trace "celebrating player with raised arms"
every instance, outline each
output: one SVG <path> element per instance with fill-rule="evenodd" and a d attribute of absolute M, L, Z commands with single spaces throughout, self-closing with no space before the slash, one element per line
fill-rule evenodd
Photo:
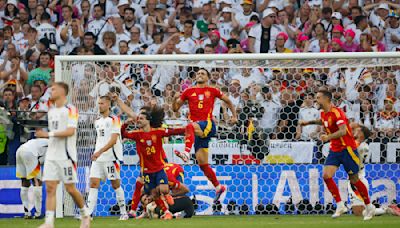
<path fill-rule="evenodd" d="M 154 107 L 149 111 L 143 111 L 137 115 L 137 123 L 140 129 L 135 131 L 127 132 L 125 123 L 122 128 L 122 137 L 132 139 L 136 142 L 137 151 L 140 161 L 144 183 L 144 189 L 147 194 L 152 194 L 157 204 L 164 212 L 164 220 L 172 219 L 172 215 L 168 209 L 168 204 L 173 205 L 174 203 L 173 199 L 169 193 L 168 179 L 164 170 L 165 160 L 165 153 L 163 149 L 163 138 L 184 133 L 185 129 L 184 128 L 174 129 L 168 129 L 160 128 L 164 118 L 164 110 L 159 107 Z"/>
<path fill-rule="evenodd" d="M 323 125 L 325 128 L 326 134 L 321 135 L 321 140 L 324 142 L 330 141 L 330 152 L 325 162 L 325 166 L 323 172 L 323 178 L 326 185 L 337 203 L 337 208 L 332 218 L 338 217 L 347 212 L 348 210 L 340 196 L 339 190 L 333 179 L 333 177 L 340 165 L 343 164 L 344 168 L 349 176 L 350 182 L 359 192 L 366 206 L 364 220 L 369 220 L 374 216 L 375 206 L 370 201 L 367 188 L 363 182 L 359 178 L 358 174 L 360 161 L 357 150 L 357 145 L 352 132 L 347 118 L 342 110 L 336 107 L 331 103 L 332 97 L 332 93 L 324 89 L 317 92 L 317 102 L 320 106 L 321 110 L 321 119 L 309 121 L 299 121 L 300 126 L 315 124 Z"/>
<path fill-rule="evenodd" d="M 16 153 L 16 176 L 21 179 L 21 189 L 20 194 L 22 203 L 24 207 L 24 218 L 34 218 L 34 219 L 41 218 L 42 198 L 42 181 L 41 164 L 44 160 L 48 145 L 48 139 L 42 138 L 32 139 L 21 145 L 18 149 Z M 34 206 L 36 211 L 33 217 L 28 210 L 29 206 L 28 191 L 32 181 L 32 183 L 34 186 Z"/>
<path fill-rule="evenodd" d="M 178 111 L 183 104 L 188 100 L 189 112 L 190 110 L 189 118 L 192 122 L 187 125 L 185 136 L 185 152 L 175 151 L 175 154 L 183 160 L 183 161 L 188 162 L 190 158 L 189 154 L 194 143 L 194 147 L 196 158 L 201 169 L 205 175 L 216 188 L 216 194 L 215 201 L 217 201 L 226 188 L 220 184 L 216 177 L 216 175 L 208 163 L 208 145 L 210 140 L 216 133 L 216 126 L 212 116 L 215 99 L 218 98 L 225 102 L 232 113 L 231 123 L 234 124 L 237 122 L 237 117 L 236 110 L 229 98 L 218 89 L 208 85 L 208 81 L 210 77 L 210 74 L 206 69 L 202 68 L 196 72 L 196 85 L 187 89 L 180 96 L 178 93 L 173 105 L 173 111 Z"/>
<path fill-rule="evenodd" d="M 69 90 L 68 84 L 61 82 L 55 82 L 52 87 L 51 92 L 51 100 L 55 103 L 53 107 L 49 109 L 48 116 L 48 120 L 49 132 L 38 130 L 35 137 L 42 138 L 49 138 L 48 148 L 45 159 L 43 174 L 43 179 L 46 183 L 46 216 L 45 223 L 39 227 L 44 228 L 50 228 L 54 227 L 54 219 L 56 204 L 56 189 L 59 182 L 63 182 L 66 190 L 71 196 L 80 211 L 82 217 L 81 224 L 81 228 L 85 228 L 90 227 L 90 215 L 85 205 L 84 199 L 74 184 L 78 182 L 77 175 L 77 166 L 76 131 L 78 123 L 78 110 L 72 105 L 67 103 L 67 97 Z"/>
<path fill-rule="evenodd" d="M 92 157 L 93 162 L 90 171 L 90 189 L 88 199 L 88 204 L 89 212 L 92 216 L 96 205 L 98 197 L 98 189 L 100 184 L 100 180 L 104 180 L 109 179 L 113 188 L 116 193 L 117 202 L 120 208 L 121 213 L 120 220 L 126 220 L 129 218 L 126 211 L 124 192 L 121 186 L 120 167 L 120 162 L 122 159 L 122 141 L 120 136 L 121 128 L 120 118 L 115 116 L 110 116 L 111 100 L 108 96 L 103 96 L 98 99 L 98 107 L 101 116 L 95 122 L 96 134 L 97 132 L 95 151 Z"/>

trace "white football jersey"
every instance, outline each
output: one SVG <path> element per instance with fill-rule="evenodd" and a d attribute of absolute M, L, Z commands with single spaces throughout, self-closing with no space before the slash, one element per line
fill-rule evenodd
<path fill-rule="evenodd" d="M 21 148 L 22 149 L 26 151 L 31 151 L 34 156 L 39 158 L 45 155 L 48 148 L 48 143 L 49 139 L 45 138 L 35 138 L 37 139 L 32 139 L 28 141 L 20 146 Z"/>
<path fill-rule="evenodd" d="M 369 150 L 369 146 L 366 142 L 362 142 L 357 148 L 359 160 L 360 160 L 359 169 L 359 176 L 361 177 L 365 177 L 365 171 L 364 169 L 365 165 L 369 159 L 370 155 Z"/>
<path fill-rule="evenodd" d="M 48 116 L 48 123 L 49 131 L 52 132 L 64 131 L 68 128 L 73 128 L 77 129 L 78 125 L 78 112 L 77 108 L 70 104 L 68 104 L 60 108 L 53 107 L 49 109 Z M 76 139 L 77 134 L 76 130 L 73 135 L 68 137 L 49 137 L 49 143 L 48 148 L 46 156 L 46 160 L 66 160 L 71 159 L 76 162 L 77 158 Z"/>
<path fill-rule="evenodd" d="M 52 25 L 48 23 L 43 23 L 36 28 L 38 33 L 38 38 L 39 40 L 43 38 L 47 38 L 50 42 L 50 44 L 56 44 L 56 35 L 57 31 L 55 27 Z"/>
<path fill-rule="evenodd" d="M 95 152 L 99 151 L 103 147 L 108 143 L 111 138 L 112 134 L 119 134 L 118 139 L 115 145 L 107 151 L 101 154 L 97 161 L 111 161 L 122 160 L 122 140 L 120 135 L 121 125 L 120 118 L 115 116 L 110 116 L 106 117 L 101 117 L 95 121 L 95 125 L 96 133 L 97 134 L 96 139 Z"/>

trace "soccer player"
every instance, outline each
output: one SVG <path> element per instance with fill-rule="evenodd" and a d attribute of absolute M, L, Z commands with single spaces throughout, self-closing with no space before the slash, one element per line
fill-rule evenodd
<path fill-rule="evenodd" d="M 173 196 L 184 195 L 189 192 L 189 191 L 188 187 L 183 184 L 184 182 L 184 171 L 182 167 L 178 164 L 170 163 L 166 164 L 165 163 L 164 169 L 167 175 L 169 185 Z"/>
<path fill-rule="evenodd" d="M 41 164 L 43 163 L 44 157 L 46 153 L 48 145 L 48 139 L 31 139 L 19 147 L 16 153 L 16 176 L 21 179 L 21 188 L 20 195 L 22 203 L 24 207 L 24 219 L 31 219 L 29 218 L 37 219 L 42 218 L 41 214 L 42 204 L 42 185 Z M 28 210 L 29 204 L 28 191 L 32 181 L 33 185 L 35 213 L 33 218 Z"/>
<path fill-rule="evenodd" d="M 164 118 L 164 110 L 159 107 L 153 107 L 150 112 L 148 111 L 142 111 L 137 117 L 137 122 L 140 130 L 129 132 L 126 131 L 126 125 L 124 124 L 122 128 L 122 134 L 124 138 L 132 139 L 136 142 L 137 152 L 139 156 L 142 173 L 145 184 L 144 189 L 147 194 L 152 194 L 158 206 L 165 212 L 164 217 L 167 220 L 172 219 L 172 215 L 168 208 L 168 204 L 173 206 L 174 202 L 173 199 L 169 193 L 168 179 L 164 169 L 165 162 L 164 157 L 165 153 L 162 146 L 163 142 L 162 143 L 163 138 L 173 135 L 183 134 L 186 130 L 184 128 L 172 129 L 168 129 L 160 128 Z"/>
<path fill-rule="evenodd" d="M 184 196 L 175 196 L 174 199 L 175 203 L 169 208 L 171 213 L 173 213 L 175 218 L 191 218 L 194 214 L 194 206 L 192 201 L 188 196 L 182 195 Z M 151 195 L 143 194 L 140 199 L 142 206 L 146 209 L 146 213 L 144 213 L 137 218 L 137 219 L 148 218 L 154 219 L 161 218 L 164 216 L 164 212 L 157 205 L 153 200 L 153 199 Z"/>
<path fill-rule="evenodd" d="M 115 116 L 110 116 L 111 100 L 108 96 L 103 96 L 98 99 L 98 106 L 101 117 L 96 120 L 94 125 L 96 129 L 97 136 L 96 141 L 95 151 L 92 157 L 92 164 L 90 172 L 90 188 L 88 198 L 88 208 L 91 215 L 93 214 L 98 198 L 98 189 L 100 184 L 100 180 L 104 180 L 109 179 L 113 188 L 116 193 L 117 202 L 120 208 L 121 214 L 119 220 L 127 220 L 129 217 L 126 211 L 124 192 L 121 186 L 120 175 L 120 162 L 122 159 L 122 141 L 120 136 L 121 128 L 120 118 Z"/>
<path fill-rule="evenodd" d="M 355 139 L 358 145 L 357 149 L 359 156 L 360 162 L 360 166 L 359 164 L 360 169 L 358 175 L 360 180 L 368 187 L 368 182 L 365 177 L 365 171 L 364 167 L 369 157 L 369 147 L 367 141 L 371 134 L 371 131 L 366 127 L 362 125 L 355 123 L 350 123 L 353 130 Z M 363 200 L 359 192 L 350 183 L 348 186 L 348 191 L 350 198 L 352 211 L 354 215 L 359 216 L 363 215 L 363 210 L 365 209 L 365 205 Z M 400 209 L 394 204 L 388 206 L 388 208 L 376 208 L 374 214 L 375 216 L 382 215 L 388 213 L 398 216 L 400 216 Z"/>
<path fill-rule="evenodd" d="M 317 102 L 320 106 L 321 110 L 321 119 L 306 121 L 299 121 L 299 126 L 305 126 L 311 124 L 316 124 L 323 125 L 325 128 L 326 134 L 321 135 L 321 141 L 324 142 L 330 141 L 330 152 L 325 162 L 325 166 L 323 172 L 323 178 L 326 185 L 337 203 L 337 209 L 331 218 L 336 218 L 347 212 L 348 210 L 341 198 L 339 193 L 339 189 L 333 179 L 333 177 L 339 166 L 342 164 L 349 176 L 350 182 L 359 192 L 366 206 L 364 220 L 370 220 L 374 216 L 375 206 L 370 201 L 367 188 L 364 183 L 360 180 L 358 176 L 360 160 L 358 156 L 356 141 L 355 140 L 347 119 L 343 111 L 332 104 L 332 93 L 326 90 L 320 90 L 317 94 Z"/>
<path fill-rule="evenodd" d="M 52 87 L 51 92 L 51 100 L 55 103 L 48 113 L 48 117 L 49 133 L 42 130 L 37 130 L 36 137 L 41 138 L 49 138 L 49 142 L 44 164 L 43 179 L 46 183 L 46 214 L 45 223 L 40 226 L 40 228 L 50 228 L 54 227 L 54 219 L 56 204 L 56 188 L 60 181 L 63 182 L 66 190 L 71 196 L 79 209 L 82 217 L 81 224 L 81 228 L 85 228 L 90 227 L 90 215 L 85 205 L 84 199 L 76 187 L 77 179 L 77 172 L 76 168 L 77 160 L 76 137 L 76 132 L 78 121 L 78 110 L 72 105 L 67 103 L 67 97 L 69 89 L 68 85 L 63 82 L 55 82 Z"/>
<path fill-rule="evenodd" d="M 176 113 L 184 103 L 186 101 L 188 101 L 189 109 L 190 113 L 189 118 L 192 122 L 187 125 L 185 136 L 185 152 L 175 151 L 175 154 L 185 162 L 188 162 L 190 158 L 189 154 L 194 143 L 194 147 L 196 158 L 201 169 L 205 175 L 216 188 L 216 193 L 215 202 L 219 199 L 222 193 L 226 191 L 226 188 L 220 184 L 216 177 L 216 175 L 208 163 L 208 146 L 210 139 L 216 134 L 216 126 L 212 116 L 215 99 L 218 98 L 225 102 L 232 113 L 231 122 L 234 125 L 237 121 L 237 117 L 236 110 L 231 100 L 218 89 L 208 85 L 208 81 L 210 78 L 210 74 L 206 69 L 202 68 L 196 72 L 196 85 L 185 90 L 180 96 L 178 93 L 173 103 L 173 109 Z"/>

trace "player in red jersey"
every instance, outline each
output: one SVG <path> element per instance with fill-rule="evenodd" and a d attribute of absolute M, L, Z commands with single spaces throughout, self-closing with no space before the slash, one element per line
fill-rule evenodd
<path fill-rule="evenodd" d="M 189 192 L 188 186 L 184 185 L 184 171 L 182 167 L 178 164 L 170 163 L 166 164 L 165 163 L 164 169 L 167 175 L 168 179 L 168 183 L 171 190 L 173 196 L 182 195 L 184 195 Z"/>
<path fill-rule="evenodd" d="M 174 129 L 168 129 L 160 128 L 164 118 L 164 112 L 162 108 L 158 107 L 153 107 L 150 112 L 146 111 L 142 111 L 138 116 L 137 122 L 140 130 L 130 132 L 126 131 L 126 124 L 122 128 L 122 136 L 136 141 L 137 152 L 140 158 L 140 163 L 145 184 L 144 185 L 144 189 L 147 194 L 152 194 L 155 199 L 157 204 L 165 213 L 164 219 L 172 219 L 172 214 L 168 211 L 168 204 L 173 205 L 173 199 L 169 193 L 168 179 L 164 169 L 165 162 L 164 159 L 165 153 L 162 144 L 163 144 L 162 139 L 173 135 L 183 134 L 186 130 L 184 128 Z M 169 203 L 165 204 L 165 200 Z"/>
<path fill-rule="evenodd" d="M 217 201 L 221 195 L 226 190 L 225 186 L 220 185 L 215 173 L 208 164 L 208 146 L 210 139 L 216 134 L 216 128 L 212 115 L 215 99 L 218 98 L 225 102 L 232 113 L 231 123 L 234 124 L 237 122 L 237 117 L 236 110 L 229 98 L 218 89 L 208 85 L 208 81 L 210 77 L 210 74 L 206 69 L 202 68 L 196 72 L 196 85 L 185 90 L 181 95 L 177 94 L 173 104 L 173 111 L 178 111 L 183 104 L 188 100 L 189 109 L 190 113 L 189 118 L 192 122 L 187 125 L 185 137 L 185 151 L 183 152 L 175 151 L 175 154 L 186 162 L 188 162 L 190 158 L 189 153 L 194 143 L 195 155 L 199 165 L 205 175 L 216 188 L 216 194 L 215 201 Z"/>
<path fill-rule="evenodd" d="M 321 110 L 321 119 L 309 121 L 299 121 L 300 126 L 315 124 L 323 125 L 325 128 L 326 134 L 321 135 L 321 141 L 325 142 L 330 141 L 330 152 L 325 162 L 325 166 L 323 172 L 323 178 L 326 185 L 337 203 L 337 209 L 331 218 L 335 218 L 347 212 L 348 210 L 341 199 L 338 187 L 332 178 L 339 167 L 342 163 L 349 176 L 351 185 L 359 192 L 366 206 L 364 220 L 369 220 L 374 216 L 375 206 L 370 201 L 367 188 L 364 183 L 360 180 L 358 175 L 360 162 L 357 150 L 357 145 L 347 118 L 342 110 L 336 107 L 331 103 L 332 97 L 332 93 L 326 90 L 320 90 L 317 94 L 317 102 L 320 106 Z"/>

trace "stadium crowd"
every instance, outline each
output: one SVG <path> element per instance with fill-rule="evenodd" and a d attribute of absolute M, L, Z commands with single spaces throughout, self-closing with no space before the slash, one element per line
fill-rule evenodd
<path fill-rule="evenodd" d="M 191 54 L 326 52 L 369 52 L 400 51 L 400 26 L 399 21 L 400 1 L 342 0 L 213 0 L 19 0 L 0 0 L 0 84 L 1 106 L 11 111 L 13 137 L 7 136 L 5 127 L 0 128 L 0 165 L 15 165 L 15 150 L 32 135 L 16 122 L 17 114 L 11 110 L 23 110 L 37 112 L 29 115 L 34 119 L 44 119 L 43 113 L 48 110 L 49 87 L 54 80 L 54 55 L 114 55 Z M 208 68 L 211 74 L 210 83 L 218 87 L 229 96 L 239 111 L 239 125 L 234 127 L 224 123 L 230 114 L 223 104 L 217 102 L 214 115 L 220 126 L 219 137 L 238 139 L 262 152 L 267 139 L 304 140 L 318 140 L 319 126 L 298 127 L 298 120 L 308 120 L 318 118 L 319 112 L 315 104 L 315 92 L 322 86 L 334 89 L 335 105 L 343 108 L 350 119 L 363 124 L 374 130 L 374 135 L 371 139 L 385 143 L 398 140 L 400 123 L 400 66 L 378 67 L 372 68 L 308 68 L 304 69 L 262 68 Z M 143 104 L 162 104 L 172 123 L 186 118 L 187 110 L 176 114 L 172 110 L 173 97 L 193 83 L 195 67 L 179 67 L 175 65 L 150 65 L 138 63 L 111 62 L 107 63 L 73 64 L 72 69 L 73 102 L 81 112 L 80 123 L 88 125 L 95 116 L 95 99 L 113 90 L 118 91 L 122 99 L 137 112 Z M 79 132 L 88 140 L 95 140 L 90 132 Z"/>

